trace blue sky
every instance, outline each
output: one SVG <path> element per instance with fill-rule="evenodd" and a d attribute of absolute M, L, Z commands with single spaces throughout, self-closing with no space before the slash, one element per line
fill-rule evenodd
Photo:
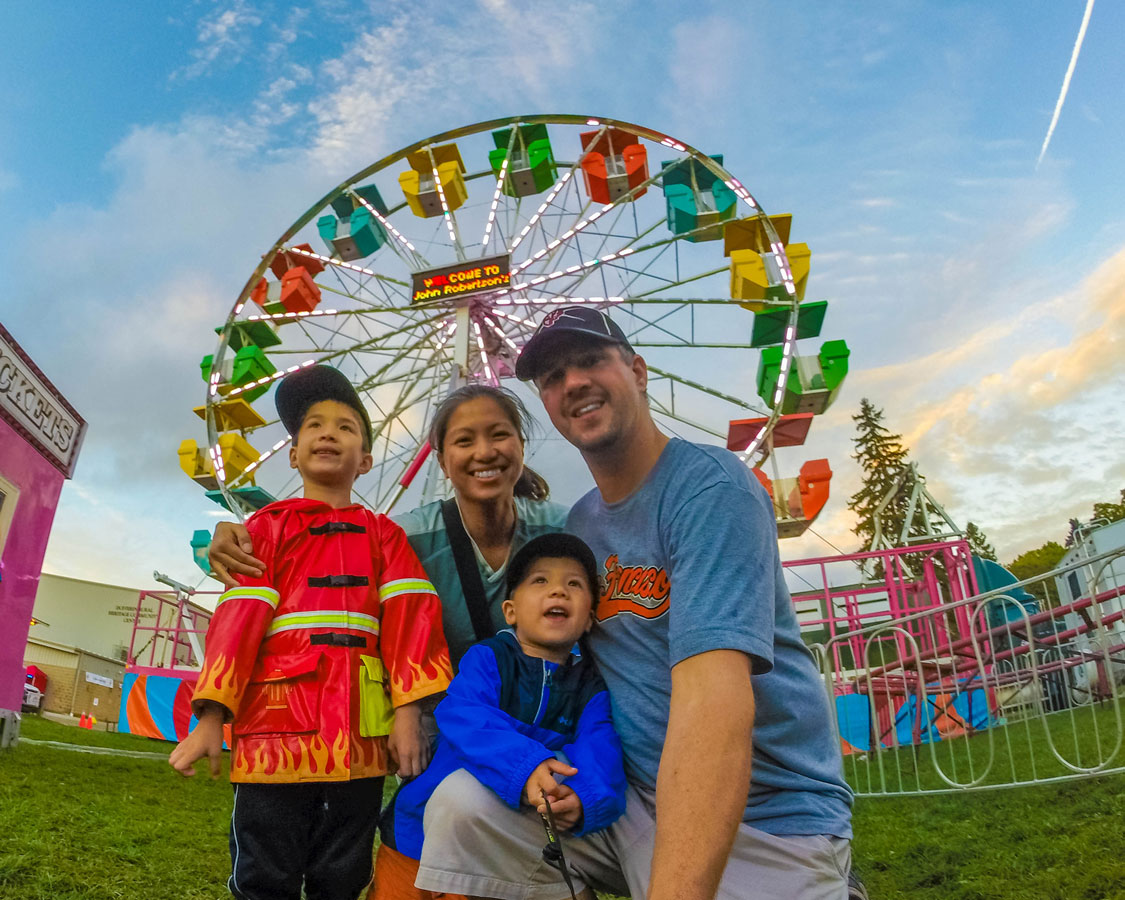
<path fill-rule="evenodd" d="M 769 211 L 795 214 L 794 237 L 813 248 L 810 295 L 830 300 L 830 337 L 845 337 L 852 349 L 852 373 L 836 405 L 817 422 L 805 456 L 828 456 L 837 474 L 817 532 L 840 546 L 855 548 L 844 503 L 859 477 L 850 459 L 851 415 L 865 395 L 881 406 L 955 519 L 980 523 L 1005 558 L 1065 533 L 1065 520 L 1125 487 L 1120 397 L 1125 371 L 1125 125 L 1123 119 L 1125 9 L 1109 1 L 1096 4 L 1064 109 L 1044 162 L 1035 168 L 1085 3 L 725 3 L 327 2 L 296 6 L 268 2 L 102 5 L 34 4 L 9 17 L 0 73 L 0 262 L 5 273 L 0 318 L 91 424 L 76 476 L 64 491 L 45 566 L 49 572 L 141 586 L 154 567 L 195 582 L 186 544 L 192 530 L 214 524 L 214 511 L 175 463 L 178 441 L 202 433 L 190 408 L 203 400 L 197 365 L 258 258 L 284 228 L 326 191 L 386 152 L 447 128 L 511 113 L 566 112 L 611 116 L 655 127 L 724 158 Z M 785 556 L 822 553 L 826 545 L 811 536 L 783 545 Z M 559 496 L 582 486 L 579 472 Z"/>

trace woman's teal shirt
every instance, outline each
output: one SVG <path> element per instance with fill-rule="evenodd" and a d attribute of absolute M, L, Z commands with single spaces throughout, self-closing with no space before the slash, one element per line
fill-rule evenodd
<path fill-rule="evenodd" d="M 394 521 L 403 528 L 411 545 L 439 595 L 442 605 L 443 627 L 455 671 L 467 649 L 477 641 L 445 528 L 441 510 L 441 501 L 435 501 L 393 517 Z M 569 508 L 556 503 L 516 498 L 517 522 L 509 555 L 509 559 L 527 542 L 542 534 L 563 531 Z M 506 627 L 501 608 L 505 595 L 507 559 L 497 571 L 491 568 L 474 545 L 476 559 L 493 625 L 497 631 Z"/>

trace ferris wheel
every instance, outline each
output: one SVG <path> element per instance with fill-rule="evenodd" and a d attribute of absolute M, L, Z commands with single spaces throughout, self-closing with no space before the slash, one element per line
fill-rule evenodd
<path fill-rule="evenodd" d="M 300 489 L 287 463 L 289 436 L 267 401 L 254 405 L 285 374 L 315 363 L 329 363 L 351 378 L 368 408 L 374 431 L 374 469 L 357 483 L 357 491 L 374 510 L 387 511 L 426 480 L 416 478 L 431 455 L 425 432 L 433 408 L 453 386 L 471 380 L 514 386 L 514 360 L 544 314 L 560 305 L 588 304 L 607 309 L 648 363 L 650 408 L 663 430 L 692 440 L 723 444 L 740 453 L 772 495 L 781 538 L 801 534 L 827 501 L 831 472 L 828 460 L 809 460 L 783 471 L 773 450 L 803 444 L 813 417 L 829 408 L 847 374 L 849 350 L 841 339 L 798 350 L 820 333 L 828 303 L 804 300 L 810 260 L 808 245 L 790 242 L 791 215 L 767 215 L 742 182 L 724 168 L 722 155 L 708 155 L 660 131 L 603 117 L 532 115 L 488 121 L 447 131 L 396 151 L 360 171 L 308 208 L 262 256 L 219 331 L 218 347 L 201 361 L 206 401 L 194 411 L 206 422 L 206 441 L 184 440 L 179 449 L 180 466 L 216 501 L 241 516 Z"/>

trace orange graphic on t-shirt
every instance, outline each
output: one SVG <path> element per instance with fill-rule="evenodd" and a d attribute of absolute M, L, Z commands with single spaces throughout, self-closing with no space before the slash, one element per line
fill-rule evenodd
<path fill-rule="evenodd" d="M 669 607 L 670 581 L 664 568 L 652 566 L 622 566 L 617 555 L 613 554 L 606 558 L 604 565 L 605 574 L 596 614 L 597 621 L 604 621 L 617 615 L 627 613 L 649 619 L 657 618 L 667 613 Z"/>

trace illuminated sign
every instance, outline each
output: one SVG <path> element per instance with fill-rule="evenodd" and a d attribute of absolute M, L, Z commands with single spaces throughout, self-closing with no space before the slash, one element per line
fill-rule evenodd
<path fill-rule="evenodd" d="M 437 268 L 413 274 L 412 303 L 443 299 L 460 299 L 480 293 L 508 288 L 510 283 L 510 256 L 504 254 Z"/>
<path fill-rule="evenodd" d="M 0 416 L 11 425 L 68 478 L 72 475 L 86 426 L 85 422 L 55 388 L 4 328 L 0 324 Z"/>

